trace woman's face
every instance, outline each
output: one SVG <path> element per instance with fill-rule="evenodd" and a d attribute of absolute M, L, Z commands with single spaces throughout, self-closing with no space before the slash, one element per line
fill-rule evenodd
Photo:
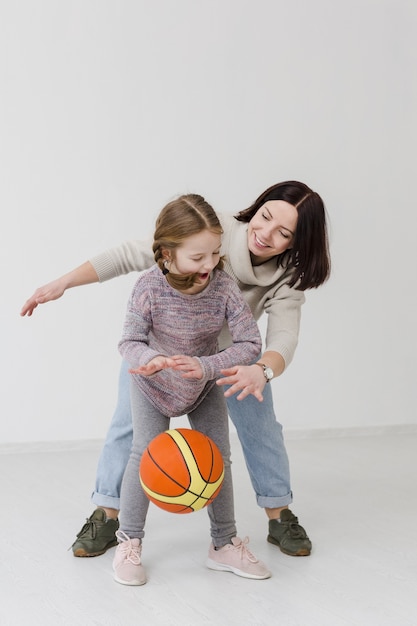
<path fill-rule="evenodd" d="M 270 200 L 260 207 L 248 224 L 248 247 L 255 264 L 260 264 L 284 252 L 292 246 L 297 225 L 298 213 L 296 208 L 287 202 L 282 200 Z"/>

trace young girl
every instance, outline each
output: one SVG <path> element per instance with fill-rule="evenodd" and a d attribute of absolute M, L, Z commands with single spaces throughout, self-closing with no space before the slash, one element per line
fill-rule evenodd
<path fill-rule="evenodd" d="M 169 428 L 170 418 L 187 414 L 192 427 L 204 433 L 218 445 L 223 457 L 225 468 L 224 482 L 218 496 L 208 507 L 211 537 L 207 566 L 212 569 L 230 571 L 240 576 L 259 579 L 269 578 L 270 574 L 265 565 L 250 553 L 245 542 L 237 537 L 234 516 L 227 409 L 223 394 L 215 384 L 220 371 L 236 364 L 248 364 L 257 357 L 261 349 L 260 335 L 255 321 L 237 286 L 223 270 L 223 260 L 220 255 L 222 228 L 214 210 L 200 195 L 184 195 L 165 206 L 157 219 L 153 247 L 155 265 L 140 276 L 130 297 L 119 350 L 131 368 L 131 403 L 133 419 L 133 445 L 121 487 L 121 522 L 117 537 L 119 542 L 113 564 L 116 581 L 126 585 L 141 585 L 147 581 L 141 560 L 142 542 L 149 501 L 138 479 L 138 468 L 142 454 L 152 439 Z M 218 337 L 226 319 L 233 343 L 222 352 L 218 352 Z"/>

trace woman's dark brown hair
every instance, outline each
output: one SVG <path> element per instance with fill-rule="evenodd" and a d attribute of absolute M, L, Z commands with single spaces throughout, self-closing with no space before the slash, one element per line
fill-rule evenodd
<path fill-rule="evenodd" d="M 293 269 L 288 285 L 302 291 L 320 286 L 330 277 L 330 261 L 325 206 L 319 194 L 313 191 L 306 184 L 296 181 L 286 181 L 271 186 L 258 197 L 250 207 L 239 212 L 235 217 L 238 221 L 249 222 L 258 210 L 267 202 L 273 200 L 282 200 L 292 205 L 296 208 L 298 215 L 296 231 L 292 243 L 292 248 L 277 256 L 277 263 Z"/>

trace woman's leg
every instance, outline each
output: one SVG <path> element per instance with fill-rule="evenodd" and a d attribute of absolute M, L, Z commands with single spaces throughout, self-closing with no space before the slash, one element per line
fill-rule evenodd
<path fill-rule="evenodd" d="M 85 522 L 72 546 L 73 556 L 82 557 L 89 557 L 101 555 L 109 548 L 117 543 L 115 534 L 119 526 L 117 518 L 120 502 L 120 490 L 124 472 L 128 461 L 132 443 L 132 422 L 130 402 L 130 376 L 127 363 L 123 361 L 120 369 L 117 405 L 111 421 L 97 467 L 95 489 L 92 495 L 92 501 L 98 507 Z"/>
<path fill-rule="evenodd" d="M 271 385 L 266 385 L 263 391 L 264 401 L 260 402 L 252 395 L 239 402 L 235 395 L 226 399 L 230 417 L 236 428 L 249 474 L 256 496 L 258 505 L 264 508 L 277 508 L 285 506 L 292 502 L 292 494 L 290 484 L 290 478 L 289 463 L 282 432 L 282 426 L 278 423 L 274 412 Z"/>
<path fill-rule="evenodd" d="M 118 397 L 116 407 L 97 466 L 95 490 L 92 495 L 92 502 L 98 506 L 118 510 L 120 506 L 120 494 L 121 484 L 132 446 L 132 417 L 130 401 L 130 375 L 128 371 L 129 367 L 126 361 L 123 361 L 120 368 Z"/>
<path fill-rule="evenodd" d="M 289 463 L 282 432 L 282 426 L 277 422 L 274 411 L 271 386 L 267 384 L 263 389 L 264 402 L 259 402 L 252 394 L 241 401 L 236 400 L 236 395 L 227 398 L 227 404 L 230 417 L 237 431 L 250 477 L 256 496 L 258 505 L 265 508 L 269 521 L 268 541 L 278 546 L 284 553 L 294 556 L 308 556 L 311 551 L 311 542 L 303 527 L 299 525 L 297 517 L 287 508 L 292 501 Z"/>

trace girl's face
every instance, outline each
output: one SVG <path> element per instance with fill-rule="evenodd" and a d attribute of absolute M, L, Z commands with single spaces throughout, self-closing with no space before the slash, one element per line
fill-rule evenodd
<path fill-rule="evenodd" d="M 270 200 L 260 207 L 248 224 L 248 247 L 252 257 L 254 264 L 260 264 L 284 252 L 291 247 L 293 242 L 297 224 L 298 214 L 297 210 L 294 206 L 283 200 Z"/>
<path fill-rule="evenodd" d="M 198 274 L 196 284 L 201 286 L 206 284 L 209 280 L 212 271 L 218 263 L 220 258 L 221 238 L 221 234 L 216 234 L 208 230 L 204 230 L 185 239 L 183 243 L 175 249 L 169 269 L 175 273 L 184 275 L 193 274 Z"/>

